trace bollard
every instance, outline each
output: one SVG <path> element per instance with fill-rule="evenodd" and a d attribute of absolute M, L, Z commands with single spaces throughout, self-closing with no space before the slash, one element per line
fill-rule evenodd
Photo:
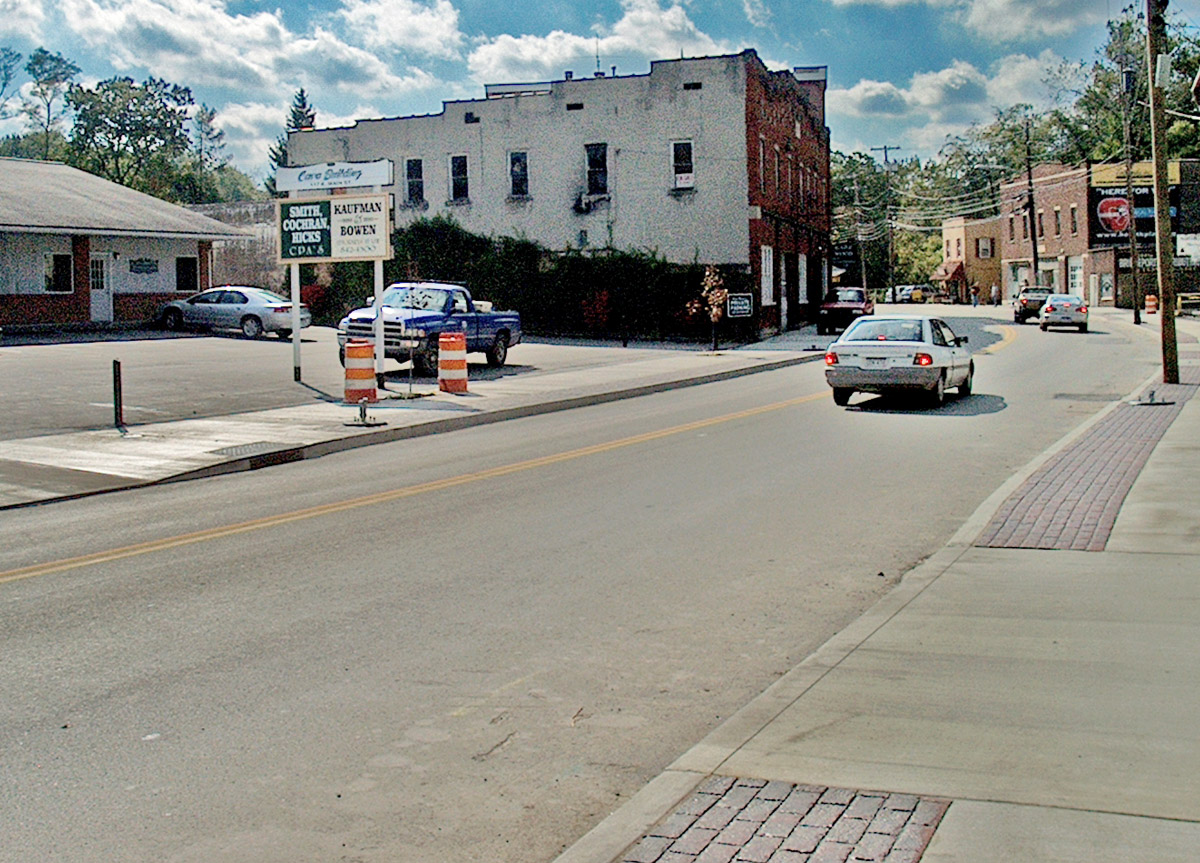
<path fill-rule="evenodd" d="M 374 347 L 371 342 L 359 339 L 350 339 L 345 346 L 345 379 L 344 402 L 348 404 L 377 403 L 376 378 L 374 367 Z"/>
<path fill-rule="evenodd" d="M 466 393 L 468 389 L 468 382 L 465 332 L 449 332 L 439 335 L 438 385 L 440 391 L 452 393 Z"/>
<path fill-rule="evenodd" d="M 113 382 L 113 391 L 114 423 L 116 428 L 121 429 L 124 427 L 123 411 L 123 392 L 121 370 L 121 365 L 119 360 L 112 360 Z"/>

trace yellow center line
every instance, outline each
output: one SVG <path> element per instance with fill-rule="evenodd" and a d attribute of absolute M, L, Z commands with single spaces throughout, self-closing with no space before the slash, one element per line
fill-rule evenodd
<path fill-rule="evenodd" d="M 418 495 L 484 481 L 603 453 L 803 404 L 827 396 L 822 392 L 590 446 L 382 492 L 174 536 L 134 544 L 80 556 L 0 572 L 0 583 L 66 571 L 158 552 L 384 503 L 388 503 Z"/>
<path fill-rule="evenodd" d="M 1004 348 L 1011 344 L 1017 337 L 1017 331 L 1015 327 L 1008 325 L 999 325 L 995 328 L 1000 331 L 1001 337 L 1000 341 L 990 346 L 979 351 L 978 354 L 983 355 L 991 354 Z"/>

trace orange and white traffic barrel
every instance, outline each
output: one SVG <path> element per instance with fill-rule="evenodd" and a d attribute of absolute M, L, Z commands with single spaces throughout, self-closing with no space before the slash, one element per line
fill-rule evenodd
<path fill-rule="evenodd" d="M 347 341 L 344 348 L 345 376 L 344 403 L 349 404 L 359 404 L 365 399 L 367 403 L 377 403 L 376 376 L 374 365 L 374 346 L 370 341 L 359 339 L 352 339 Z"/>
<path fill-rule="evenodd" d="M 440 333 L 439 340 L 438 383 L 440 391 L 452 393 L 464 393 L 468 391 L 468 382 L 465 333 L 459 332 Z"/>
<path fill-rule="evenodd" d="M 1158 299 L 1156 295 L 1148 294 L 1145 299 L 1145 309 L 1147 314 L 1154 314 L 1157 312 L 1158 304 Z"/>

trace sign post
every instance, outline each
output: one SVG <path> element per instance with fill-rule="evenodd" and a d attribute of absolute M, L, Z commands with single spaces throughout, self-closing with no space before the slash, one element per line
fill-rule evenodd
<path fill-rule="evenodd" d="M 384 260 L 392 258 L 390 196 L 382 193 L 382 187 L 392 184 L 393 164 L 389 159 L 366 163 L 333 163 L 277 169 L 276 190 L 289 192 L 292 197 L 277 200 L 277 223 L 279 235 L 279 262 L 290 265 L 294 380 L 301 381 L 300 352 L 300 300 L 299 265 L 306 263 L 371 260 L 375 262 L 374 294 L 376 311 L 375 344 L 376 375 L 381 375 L 383 362 L 383 330 L 380 303 Z M 367 195 L 343 194 L 348 188 L 372 187 L 374 193 Z M 301 193 L 327 191 L 326 197 L 295 197 Z"/>

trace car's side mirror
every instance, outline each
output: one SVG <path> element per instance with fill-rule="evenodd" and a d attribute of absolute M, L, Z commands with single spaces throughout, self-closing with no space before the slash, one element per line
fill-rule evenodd
<path fill-rule="evenodd" d="M 967 344 L 969 340 L 967 336 L 961 336 L 956 339 L 958 345 L 963 345 Z"/>

